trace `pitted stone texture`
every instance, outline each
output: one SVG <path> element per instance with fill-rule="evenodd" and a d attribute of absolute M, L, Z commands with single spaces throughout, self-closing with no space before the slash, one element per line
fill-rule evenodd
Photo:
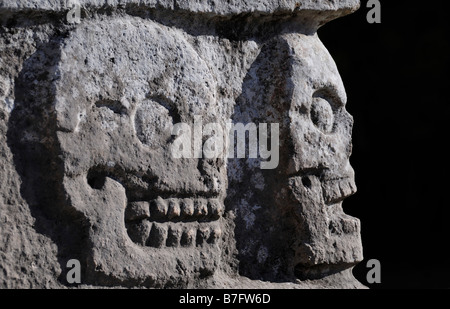
<path fill-rule="evenodd" d="M 7 117 L 0 109 L 0 184 L 1 188 L 0 195 L 0 289 L 40 288 L 60 288 L 57 278 L 62 271 L 57 259 L 58 248 L 50 238 L 42 233 L 41 225 L 48 225 L 50 221 L 36 220 L 33 215 L 36 208 L 32 210 L 20 194 L 20 178 L 14 166 L 13 156 L 6 142 L 7 130 L 6 123 Z"/>
<path fill-rule="evenodd" d="M 85 10 L 95 14 L 83 16 L 80 25 L 63 25 L 44 16 L 50 11 L 62 13 L 51 16 L 63 17 L 66 9 L 61 1 L 6 1 L 0 5 L 0 14 L 35 12 L 30 20 L 16 20 L 22 27 L 8 26 L 1 29 L 0 112 L 4 134 L 0 142 L 2 170 L 0 243 L 13 251 L 2 252 L 0 284 L 6 287 L 65 286 L 65 262 L 75 257 L 82 262 L 83 284 L 92 286 L 163 287 L 361 287 L 351 275 L 351 268 L 362 259 L 359 221 L 343 213 L 341 202 L 355 192 L 354 173 L 350 165 L 352 117 L 345 111 L 346 94 L 333 60 L 314 32 L 323 22 L 357 9 L 358 1 L 102 1 L 79 1 Z M 177 122 L 193 123 L 194 116 L 201 116 L 203 123 L 247 122 L 280 124 L 280 165 L 274 170 L 260 170 L 260 159 L 176 159 L 171 155 L 172 129 Z M 149 8 L 162 9 L 162 14 L 144 15 Z M 34 256 L 42 257 L 29 271 L 27 266 Z M 301 18 L 313 20 L 313 27 L 305 28 Z M 217 15 L 233 17 L 233 22 L 224 23 Z M 243 28 L 247 30 L 245 36 L 233 35 Z M 243 27 L 248 22 L 259 27 Z M 240 13 L 253 13 L 248 19 Z"/>
<path fill-rule="evenodd" d="M 68 3 L 78 3 L 82 6 L 88 8 L 115 7 L 130 5 L 136 5 L 145 6 L 151 8 L 162 8 L 174 10 L 188 11 L 198 13 L 209 13 L 215 15 L 230 15 L 252 13 L 261 13 L 268 14 L 284 12 L 292 12 L 302 10 L 321 11 L 346 10 L 348 13 L 355 10 L 359 7 L 359 0 L 339 0 L 335 1 L 323 0 L 288 0 L 284 1 L 274 0 L 266 0 L 262 1 L 254 0 L 241 1 L 237 0 L 228 1 L 222 0 L 193 0 L 195 1 L 187 0 L 85 0 L 72 0 Z M 68 9 L 66 1 L 56 0 L 5 0 L 0 4 L 0 8 L 5 8 L 17 10 L 29 9 L 34 10 L 63 11 Z"/>
<path fill-rule="evenodd" d="M 41 43 L 48 44 L 48 34 L 52 32 L 51 27 L 44 25 L 33 30 L 26 27 L 22 28 L 2 29 L 0 33 L 0 288 L 58 288 L 63 286 L 57 280 L 63 269 L 58 261 L 58 252 L 60 257 L 65 255 L 48 234 L 48 228 L 53 225 L 50 220 L 40 216 L 39 204 L 35 198 L 26 199 L 27 189 L 21 176 L 26 168 L 34 163 L 39 162 L 40 158 L 34 158 L 34 162 L 21 164 L 12 141 L 17 139 L 13 132 L 15 124 L 11 120 L 11 116 L 17 106 L 16 100 L 20 100 L 21 87 L 15 83 L 22 79 L 21 71 L 30 67 L 30 59 L 39 57 L 37 51 Z M 22 137 L 24 142 L 29 143 L 34 147 L 38 145 L 36 138 L 30 125 L 26 128 L 21 124 L 25 133 Z M 37 61 L 33 64 L 42 75 L 47 71 L 45 64 Z M 30 81 L 35 80 L 38 76 L 29 74 Z M 32 171 L 28 170 L 28 178 L 32 178 Z M 31 83 L 27 85 L 28 89 L 32 87 Z"/>

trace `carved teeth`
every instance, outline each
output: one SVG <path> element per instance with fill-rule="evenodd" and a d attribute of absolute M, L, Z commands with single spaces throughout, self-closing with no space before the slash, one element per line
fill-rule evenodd
<path fill-rule="evenodd" d="M 220 225 L 216 222 L 214 223 L 207 223 L 199 224 L 197 231 L 196 242 L 197 246 L 205 244 L 205 242 L 209 244 L 217 244 L 222 235 L 222 231 Z"/>
<path fill-rule="evenodd" d="M 186 198 L 182 199 L 178 198 L 172 198 L 164 199 L 160 197 L 149 202 L 130 202 L 126 211 L 126 221 L 138 220 L 148 218 L 152 221 L 162 222 L 175 221 L 173 222 L 182 221 L 200 221 L 217 220 L 223 215 L 224 211 L 223 203 L 218 199 L 212 198 L 208 199 L 204 198 Z"/>
<path fill-rule="evenodd" d="M 210 223 L 201 223 L 193 222 L 185 223 L 181 222 L 177 223 L 158 223 L 156 222 L 152 223 L 148 220 L 144 220 L 138 223 L 130 222 L 126 224 L 128 234 L 131 240 L 137 244 L 143 246 L 148 246 L 156 248 L 171 247 L 185 247 L 202 246 L 206 244 L 217 244 L 222 234 L 220 226 L 218 222 Z"/>
<path fill-rule="evenodd" d="M 164 224 L 154 223 L 149 236 L 148 243 L 149 246 L 158 248 L 163 247 L 166 243 L 167 236 L 168 232 L 168 227 Z"/>
<path fill-rule="evenodd" d="M 322 184 L 323 191 L 325 203 L 328 205 L 330 205 L 338 203 L 345 199 L 346 197 L 350 196 L 356 192 L 356 187 L 353 179 L 349 178 L 343 178 L 345 179 L 328 180 Z"/>
<path fill-rule="evenodd" d="M 169 227 L 167 239 L 166 244 L 167 247 L 175 247 L 179 246 L 182 234 L 182 231 L 180 227 L 176 226 L 172 226 L 170 227 Z"/>
<path fill-rule="evenodd" d="M 151 202 L 150 207 L 151 218 L 155 220 L 164 219 L 166 218 L 167 213 L 168 209 L 168 205 L 167 201 L 159 197 L 157 199 Z"/>
<path fill-rule="evenodd" d="M 188 247 L 193 245 L 195 240 L 196 234 L 196 230 L 192 227 L 188 227 L 186 228 L 185 228 L 182 234 L 181 241 L 180 239 L 180 244 L 185 247 Z"/>
<path fill-rule="evenodd" d="M 205 226 L 199 226 L 198 230 L 197 231 L 196 243 L 197 245 L 201 245 L 208 240 L 208 239 L 210 235 L 210 231 L 209 227 Z"/>
<path fill-rule="evenodd" d="M 149 203 L 144 201 L 140 202 L 131 202 L 128 206 L 125 213 L 125 220 L 128 221 L 140 220 L 145 219 L 150 217 L 150 212 Z"/>
<path fill-rule="evenodd" d="M 168 205 L 168 209 L 167 216 L 168 220 L 170 220 L 175 219 L 180 217 L 180 208 L 178 199 L 170 199 Z"/>
<path fill-rule="evenodd" d="M 199 217 L 206 217 L 208 213 L 207 200 L 205 199 L 195 199 L 194 202 L 194 216 Z"/>
<path fill-rule="evenodd" d="M 140 245 L 158 248 L 184 246 L 182 247 L 201 246 L 205 244 L 215 244 L 221 236 L 221 231 L 218 219 L 224 214 L 224 206 L 219 199 L 193 198 L 172 198 L 164 199 L 159 197 L 150 202 L 142 201 L 130 202 L 125 211 L 125 222 L 128 234 L 131 240 Z"/>
<path fill-rule="evenodd" d="M 209 199 L 208 202 L 208 211 L 212 219 L 217 219 L 223 215 L 224 211 L 223 204 L 221 203 L 216 199 Z"/>
<path fill-rule="evenodd" d="M 194 213 L 194 201 L 191 199 L 183 199 L 180 206 L 181 214 L 182 217 L 192 217 Z"/>
<path fill-rule="evenodd" d="M 147 220 L 143 220 L 143 221 L 136 223 L 127 223 L 126 226 L 128 234 L 131 240 L 136 243 L 143 246 L 146 245 L 148 239 L 151 231 L 152 229 L 152 224 Z"/>

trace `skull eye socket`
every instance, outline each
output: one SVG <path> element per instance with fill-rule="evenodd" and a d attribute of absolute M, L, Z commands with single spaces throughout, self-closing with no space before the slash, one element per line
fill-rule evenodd
<path fill-rule="evenodd" d="M 335 126 L 335 121 L 336 115 L 341 108 L 344 104 L 339 98 L 339 96 L 331 89 L 327 88 L 323 88 L 315 92 L 313 96 L 310 111 L 310 118 L 314 125 L 322 132 L 328 134 L 333 133 Z"/>
<path fill-rule="evenodd" d="M 138 138 L 142 144 L 151 148 L 157 148 L 166 146 L 171 137 L 174 121 L 171 110 L 166 107 L 166 104 L 162 104 L 151 99 L 148 99 L 144 101 L 137 107 L 134 119 L 134 127 Z"/>
<path fill-rule="evenodd" d="M 310 111 L 310 116 L 313 123 L 319 130 L 325 133 L 331 133 L 333 129 L 334 121 L 334 113 L 332 108 L 328 101 L 322 98 L 313 98 L 312 105 Z"/>

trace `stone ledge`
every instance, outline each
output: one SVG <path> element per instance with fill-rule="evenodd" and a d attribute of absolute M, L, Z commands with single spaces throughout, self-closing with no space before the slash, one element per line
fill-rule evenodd
<path fill-rule="evenodd" d="M 98 9 L 104 7 L 121 7 L 129 5 L 137 5 L 152 8 L 161 8 L 165 9 L 187 11 L 195 13 L 204 13 L 221 16 L 230 16 L 239 14 L 256 13 L 266 14 L 281 13 L 291 13 L 297 11 L 342 11 L 344 15 L 352 12 L 358 9 L 360 4 L 360 0 L 267 0 L 263 1 L 253 0 L 240 1 L 236 0 L 231 0 L 227 1 L 221 0 L 195 0 L 191 1 L 187 0 L 66 0 L 3 0 L 0 4 L 0 10 L 19 11 L 26 11 L 30 10 L 56 12 L 66 11 L 68 7 L 67 3 L 76 1 L 83 7 L 87 9 Z"/>

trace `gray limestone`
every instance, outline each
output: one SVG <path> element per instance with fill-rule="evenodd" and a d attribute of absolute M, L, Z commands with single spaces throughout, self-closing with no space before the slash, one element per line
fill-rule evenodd
<path fill-rule="evenodd" d="M 352 277 L 351 270 L 362 258 L 359 220 L 344 214 L 342 200 L 356 192 L 353 169 L 350 165 L 352 118 L 346 110 L 347 96 L 334 61 L 317 36 L 318 26 L 356 10 L 360 4 L 357 0 L 315 1 L 190 1 L 80 0 L 82 16 L 80 24 L 71 24 L 66 21 L 67 6 L 65 1 L 6 1 L 0 7 L 0 288 L 59 288 L 72 286 L 66 282 L 67 260 L 78 259 L 81 264 L 81 287 L 232 288 L 361 288 L 361 284 Z M 177 158 L 172 155 L 173 129 L 180 122 L 192 124 L 200 115 L 204 124 L 215 123 L 225 127 L 227 123 L 279 124 L 279 161 L 276 169 L 260 169 L 261 158 Z"/>
<path fill-rule="evenodd" d="M 231 15 L 251 13 L 255 12 L 269 14 L 280 12 L 290 12 L 304 10 L 315 10 L 319 11 L 338 10 L 355 10 L 359 5 L 359 0 L 340 0 L 336 1 L 324 0 L 267 0 L 263 1 L 253 0 L 247 0 L 243 1 L 235 0 L 228 1 L 220 0 L 120 0 L 71 0 L 67 1 L 63 0 L 5 0 L 0 4 L 0 8 L 10 9 L 16 11 L 25 10 L 48 11 L 65 11 L 70 3 L 79 3 L 82 7 L 96 9 L 103 7 L 118 7 L 130 5 L 137 5 L 149 8 L 161 8 L 173 10 L 179 10 L 197 13 L 205 13 L 215 15 Z"/>

